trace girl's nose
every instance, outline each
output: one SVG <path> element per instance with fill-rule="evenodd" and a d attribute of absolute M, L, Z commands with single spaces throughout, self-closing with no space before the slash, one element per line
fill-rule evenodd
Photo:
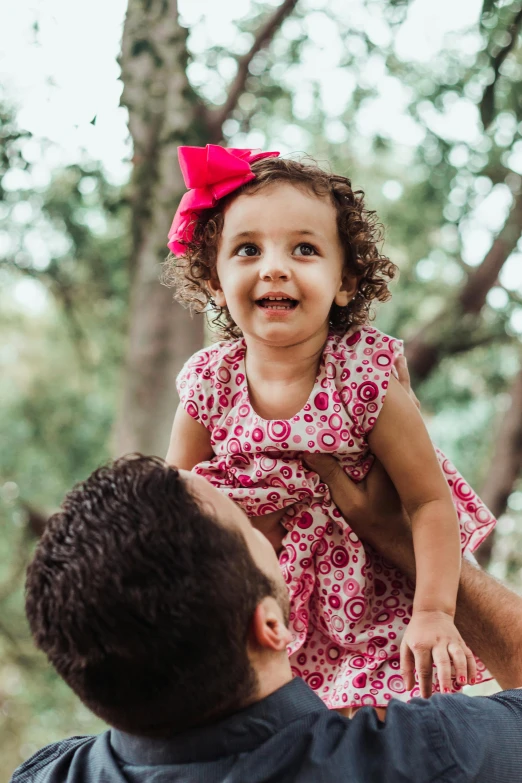
<path fill-rule="evenodd" d="M 290 269 L 284 258 L 279 254 L 275 254 L 270 256 L 265 256 L 260 268 L 260 278 L 263 280 L 288 280 L 290 277 Z"/>

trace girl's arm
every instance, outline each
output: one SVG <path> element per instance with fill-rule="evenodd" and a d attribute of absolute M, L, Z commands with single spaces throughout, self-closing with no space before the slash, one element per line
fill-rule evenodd
<path fill-rule="evenodd" d="M 180 403 L 177 409 L 173 423 L 168 451 L 166 457 L 166 462 L 178 468 L 190 470 L 199 463 L 211 459 L 214 455 L 211 445 L 209 431 L 200 423 L 191 417 Z"/>
<path fill-rule="evenodd" d="M 380 414 L 368 440 L 371 450 L 382 463 L 393 482 L 405 508 L 411 518 L 417 574 L 412 620 L 407 630 L 401 650 L 401 663 L 407 689 L 413 688 L 413 667 L 414 661 L 423 697 L 431 695 L 432 663 L 436 664 L 442 690 L 450 689 L 451 681 L 450 659 L 454 663 L 458 680 L 461 684 L 475 675 L 470 653 L 453 623 L 460 572 L 461 553 L 459 524 L 449 489 L 440 467 L 432 444 L 419 411 L 396 379 L 391 376 L 387 395 Z"/>
<path fill-rule="evenodd" d="M 438 462 L 432 443 L 420 414 L 395 378 L 391 375 L 388 392 L 380 414 L 368 439 L 371 450 L 381 462 L 395 485 L 402 502 L 412 521 L 417 569 L 417 588 L 415 596 L 414 611 L 442 611 L 454 617 L 461 559 L 459 524 L 448 486 Z"/>

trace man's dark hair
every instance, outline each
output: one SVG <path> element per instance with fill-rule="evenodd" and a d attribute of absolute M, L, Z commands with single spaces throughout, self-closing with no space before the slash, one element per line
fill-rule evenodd
<path fill-rule="evenodd" d="M 256 679 L 247 654 L 247 635 L 256 605 L 267 595 L 277 595 L 277 586 L 255 565 L 241 531 L 220 524 L 195 498 L 178 471 L 157 458 L 132 455 L 100 468 L 66 495 L 60 510 L 50 518 L 28 571 L 26 586 L 26 611 L 34 640 L 61 676 L 92 711 L 114 727 L 137 735 L 165 737 L 215 716 L 234 711 L 255 695 Z"/>

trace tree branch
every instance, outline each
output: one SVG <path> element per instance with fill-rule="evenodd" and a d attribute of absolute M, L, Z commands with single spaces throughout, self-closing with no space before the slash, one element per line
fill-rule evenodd
<path fill-rule="evenodd" d="M 0 585 L 0 604 L 12 595 L 18 588 L 20 582 L 23 578 L 28 563 L 29 555 L 28 537 L 24 535 L 19 542 L 14 553 L 11 558 L 11 571 L 7 578 Z"/>
<path fill-rule="evenodd" d="M 26 532 L 28 537 L 39 539 L 43 533 L 45 529 L 49 515 L 42 510 L 36 508 L 29 503 L 21 499 L 19 503 L 26 515 Z"/>
<path fill-rule="evenodd" d="M 483 0 L 483 2 L 480 16 L 481 22 L 482 24 L 482 17 L 486 14 L 491 12 L 491 11 L 494 7 L 495 0 Z"/>
<path fill-rule="evenodd" d="M 454 341 L 454 335 L 460 330 L 467 329 L 472 330 L 476 325 L 476 320 L 486 301 L 487 295 L 492 286 L 496 284 L 501 269 L 515 248 L 522 231 L 522 193 L 516 197 L 504 226 L 496 238 L 480 265 L 471 271 L 456 300 L 452 300 L 439 315 L 421 329 L 416 336 L 406 342 L 405 351 L 410 370 L 417 380 L 425 380 L 443 356 L 452 353 L 451 346 Z"/>
<path fill-rule="evenodd" d="M 37 509 L 31 504 L 19 498 L 17 505 L 25 514 L 25 522 L 16 544 L 13 548 L 10 557 L 10 572 L 4 581 L 0 582 L 0 604 L 10 597 L 18 587 L 20 581 L 23 577 L 29 560 L 32 540 L 40 538 L 44 531 L 48 517 L 42 510 Z"/>
<path fill-rule="evenodd" d="M 504 226 L 481 263 L 469 276 L 459 296 L 459 301 L 464 313 L 478 314 L 485 304 L 487 293 L 496 282 L 502 267 L 516 247 L 522 231 L 522 194 L 518 194 L 514 202 Z"/>
<path fill-rule="evenodd" d="M 11 597 L 19 587 L 25 573 L 29 557 L 28 522 L 19 536 L 17 543 L 10 557 L 10 571 L 4 580 L 0 584 L 0 605 Z M 11 646 L 15 651 L 19 652 L 20 648 L 19 641 L 16 636 L 5 622 L 5 613 L 2 609 L 0 623 L 0 635 L 3 635 L 9 642 Z"/>
<path fill-rule="evenodd" d="M 506 45 L 499 50 L 495 57 L 491 58 L 490 64 L 494 72 L 494 80 L 485 88 L 480 105 L 480 110 L 482 122 L 485 130 L 489 127 L 494 118 L 494 113 L 495 91 L 501 66 L 508 55 L 516 45 L 520 26 L 522 22 L 522 7 L 515 16 L 512 22 L 506 32 L 510 36 L 509 41 Z"/>
<path fill-rule="evenodd" d="M 480 494 L 483 501 L 497 518 L 505 512 L 508 500 L 522 467 L 522 367 L 515 377 L 511 390 L 511 402 L 497 430 L 497 436 L 493 456 L 485 483 Z M 484 567 L 490 562 L 494 540 L 491 534 L 479 549 L 477 555 L 480 564 Z"/>
<path fill-rule="evenodd" d="M 4 622 L 3 619 L 0 619 L 0 634 L 4 636 L 8 641 L 17 654 L 20 649 L 20 645 L 18 640 L 16 637 Z"/>
<path fill-rule="evenodd" d="M 515 305 L 522 306 L 522 296 L 518 293 L 507 288 L 498 281 L 497 282 L 497 287 L 503 290 L 506 294 L 510 302 Z"/>
<path fill-rule="evenodd" d="M 91 363 L 88 346 L 88 340 L 78 317 L 73 297 L 71 293 L 71 286 L 62 279 L 61 275 L 56 274 L 51 276 L 51 288 L 54 289 L 56 298 L 61 301 L 66 321 L 68 325 L 72 341 L 77 353 L 79 361 L 84 369 L 88 369 Z"/>
<path fill-rule="evenodd" d="M 476 348 L 499 343 L 500 342 L 511 342 L 511 337 L 510 339 L 504 330 L 500 333 L 492 333 L 476 336 L 470 333 L 466 335 L 462 335 L 457 339 L 451 343 L 450 355 L 456 355 L 470 351 Z"/>
<path fill-rule="evenodd" d="M 282 3 L 258 30 L 251 48 L 246 54 L 237 59 L 237 73 L 231 84 L 224 105 L 208 113 L 207 123 L 210 131 L 209 136 L 211 143 L 218 143 L 222 138 L 222 125 L 235 108 L 239 99 L 245 88 L 245 84 L 248 77 L 249 67 L 256 54 L 262 49 L 268 46 L 282 23 L 293 11 L 299 0 L 284 0 Z"/>

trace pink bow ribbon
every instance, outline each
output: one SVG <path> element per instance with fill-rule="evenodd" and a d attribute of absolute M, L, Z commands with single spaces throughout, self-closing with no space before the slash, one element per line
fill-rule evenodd
<path fill-rule="evenodd" d="M 179 163 L 188 192 L 184 194 L 176 212 L 168 236 L 168 246 L 174 255 L 179 256 L 184 254 L 187 245 L 192 239 L 194 229 L 193 220 L 198 213 L 215 205 L 220 199 L 256 177 L 250 165 L 254 161 L 265 158 L 279 156 L 279 152 L 265 152 L 249 149 L 227 149 L 217 145 L 208 144 L 204 147 L 182 146 L 178 148 Z"/>

